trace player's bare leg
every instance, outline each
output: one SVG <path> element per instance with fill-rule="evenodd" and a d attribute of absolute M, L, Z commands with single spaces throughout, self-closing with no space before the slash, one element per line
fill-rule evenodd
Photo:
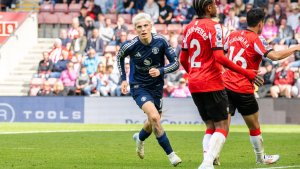
<path fill-rule="evenodd" d="M 181 159 L 176 155 L 171 146 L 168 138 L 165 132 L 162 127 L 160 122 L 160 118 L 161 118 L 159 113 L 155 106 L 152 102 L 148 101 L 142 106 L 142 110 L 147 114 L 148 120 L 152 126 L 152 130 L 156 137 L 158 142 L 162 148 L 163 148 L 167 155 L 170 161 L 173 166 L 177 166 L 180 162 L 181 164 Z"/>
<path fill-rule="evenodd" d="M 248 127 L 250 132 L 250 141 L 253 147 L 254 151 L 256 155 L 256 163 L 261 164 L 270 164 L 274 163 L 279 160 L 280 156 L 278 155 L 266 155 L 264 154 L 263 139 L 261 135 L 260 129 L 260 125 L 258 119 L 259 114 L 257 111 L 255 114 L 247 115 L 248 116 L 243 116 L 244 120 Z"/>
<path fill-rule="evenodd" d="M 216 129 L 212 136 L 211 137 L 209 143 L 209 148 L 206 154 L 202 163 L 199 167 L 198 169 L 213 169 L 213 162 L 214 160 L 220 152 L 225 142 L 228 131 L 228 121 L 226 120 L 221 120 L 223 121 L 215 122 L 214 123 L 215 129 Z"/>

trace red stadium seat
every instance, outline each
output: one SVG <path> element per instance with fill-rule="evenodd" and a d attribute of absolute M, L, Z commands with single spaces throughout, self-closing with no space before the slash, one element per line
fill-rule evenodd
<path fill-rule="evenodd" d="M 104 17 L 107 18 L 111 19 L 111 22 L 114 24 L 118 23 L 117 22 L 117 15 L 115 14 L 105 14 Z"/>
<path fill-rule="evenodd" d="M 181 24 L 169 24 L 167 27 L 167 29 L 169 33 L 172 32 L 177 33 L 175 34 L 180 34 L 182 32 L 182 28 Z"/>
<path fill-rule="evenodd" d="M 33 78 L 32 80 L 31 78 L 30 86 L 31 88 L 35 87 L 39 88 L 40 86 L 41 88 L 44 82 L 44 79 L 42 78 Z"/>
<path fill-rule="evenodd" d="M 53 13 L 45 13 L 43 14 L 44 16 L 44 23 L 47 24 L 58 24 L 59 23 L 59 19 L 57 14 Z"/>
<path fill-rule="evenodd" d="M 80 12 L 81 7 L 82 5 L 81 4 L 77 4 L 71 3 L 69 7 L 69 12 Z"/>
<path fill-rule="evenodd" d="M 166 24 L 154 24 L 154 28 L 155 28 L 157 33 L 162 34 L 167 34 L 167 28 Z"/>
<path fill-rule="evenodd" d="M 54 7 L 54 12 L 57 12 L 68 13 L 68 5 L 63 3 L 57 3 Z"/>
<path fill-rule="evenodd" d="M 40 10 L 38 11 L 43 12 L 48 12 L 53 13 L 54 12 L 54 8 L 52 4 L 44 4 L 40 6 Z"/>
<path fill-rule="evenodd" d="M 80 13 L 78 12 L 69 12 L 70 15 L 74 18 L 80 16 Z"/>
<path fill-rule="evenodd" d="M 61 24 L 71 24 L 72 22 L 73 16 L 69 14 L 63 13 L 59 13 L 57 14 L 58 16 L 60 25 Z"/>

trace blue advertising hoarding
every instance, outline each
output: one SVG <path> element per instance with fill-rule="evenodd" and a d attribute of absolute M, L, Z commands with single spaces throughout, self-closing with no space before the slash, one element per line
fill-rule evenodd
<path fill-rule="evenodd" d="M 84 97 L 0 97 L 0 122 L 50 122 L 69 123 L 67 122 L 74 123 L 84 123 Z"/>

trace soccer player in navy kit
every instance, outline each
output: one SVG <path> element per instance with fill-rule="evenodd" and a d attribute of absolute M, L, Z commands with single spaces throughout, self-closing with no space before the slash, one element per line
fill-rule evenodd
<path fill-rule="evenodd" d="M 144 124 L 144 126 L 139 133 L 135 133 L 133 137 L 136 142 L 136 151 L 139 157 L 142 159 L 144 158 L 144 141 L 150 136 L 152 132 L 154 133 L 160 146 L 164 149 L 172 165 L 177 166 L 182 160 L 176 155 L 171 146 L 168 138 L 160 123 L 162 108 L 162 97 L 164 81 L 164 75 L 176 71 L 179 67 L 179 63 L 176 57 L 174 49 L 169 44 L 163 36 L 151 33 L 153 24 L 150 15 L 143 13 L 134 16 L 132 21 L 138 36 L 133 39 L 133 40 L 125 42 L 121 47 L 117 55 L 118 66 L 122 80 L 121 87 L 121 92 L 126 95 L 128 83 L 126 80 L 126 76 L 124 66 L 124 61 L 125 57 L 130 56 L 130 74 L 129 76 L 130 92 L 137 105 L 144 111 L 148 118 Z M 165 55 L 169 61 L 169 65 L 165 65 Z"/>

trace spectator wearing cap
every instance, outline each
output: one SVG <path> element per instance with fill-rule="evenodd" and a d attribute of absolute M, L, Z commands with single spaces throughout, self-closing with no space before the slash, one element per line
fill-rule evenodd
<path fill-rule="evenodd" d="M 289 69 L 287 60 L 286 59 L 283 63 L 282 61 L 282 66 L 276 74 L 275 77 L 274 86 L 273 86 L 270 88 L 271 94 L 273 98 L 277 98 L 280 96 L 284 96 L 287 98 L 291 98 L 291 92 L 292 86 L 294 83 L 294 72 Z"/>
<path fill-rule="evenodd" d="M 191 94 L 186 84 L 186 80 L 184 78 L 180 78 L 178 88 L 177 86 L 171 94 L 171 97 L 178 98 L 184 98 L 191 97 Z"/>

